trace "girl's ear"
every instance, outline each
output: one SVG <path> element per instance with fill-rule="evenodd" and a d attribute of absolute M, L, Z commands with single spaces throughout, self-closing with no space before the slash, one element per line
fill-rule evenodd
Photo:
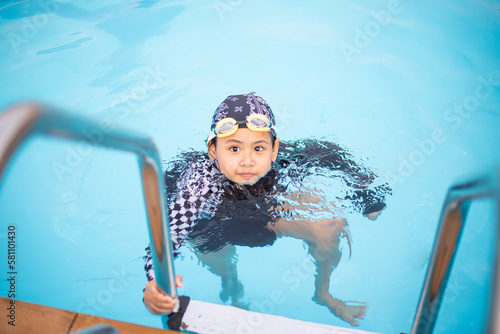
<path fill-rule="evenodd" d="M 209 157 L 211 160 L 215 160 L 216 155 L 215 152 L 215 145 L 213 145 L 212 141 L 209 141 L 207 144 L 207 148 Z"/>
<path fill-rule="evenodd" d="M 280 138 L 276 138 L 273 149 L 272 158 L 273 161 L 275 161 L 277 157 L 279 146 L 279 142 Z"/>

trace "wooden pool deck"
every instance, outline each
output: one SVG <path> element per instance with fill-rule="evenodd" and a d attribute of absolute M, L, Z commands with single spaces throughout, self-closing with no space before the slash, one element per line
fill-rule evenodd
<path fill-rule="evenodd" d="M 15 326 L 8 325 L 9 318 L 7 309 L 10 305 L 10 299 L 4 297 L 0 297 L 0 309 L 4 310 L 0 324 L 0 333 L 5 334 L 70 334 L 77 332 L 96 325 L 103 324 L 110 325 L 123 334 L 155 334 L 178 333 L 180 332 L 138 325 L 75 312 L 68 311 L 51 307 L 15 300 Z"/>

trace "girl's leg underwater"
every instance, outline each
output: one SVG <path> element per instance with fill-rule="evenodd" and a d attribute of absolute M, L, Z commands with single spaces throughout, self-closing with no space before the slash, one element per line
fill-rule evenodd
<path fill-rule="evenodd" d="M 338 243 L 333 247 L 329 249 L 320 249 L 314 243 L 307 242 L 309 248 L 309 252 L 314 258 L 317 271 L 315 277 L 315 292 L 312 299 L 319 304 L 328 307 L 331 312 L 336 316 L 354 326 L 360 326 L 360 323 L 356 319 L 363 319 L 366 312 L 367 304 L 360 302 L 356 303 L 360 305 L 348 305 L 343 301 L 333 297 L 329 291 L 330 283 L 330 278 L 333 271 L 337 266 L 341 257 L 341 253 L 338 247 Z"/>
<path fill-rule="evenodd" d="M 202 263 L 205 266 L 213 273 L 221 278 L 221 291 L 219 295 L 221 300 L 225 302 L 231 298 L 231 305 L 246 309 L 250 308 L 248 304 L 244 303 L 240 300 L 244 294 L 244 287 L 238 278 L 237 267 L 237 255 L 235 246 L 231 245 L 228 245 L 215 252 L 211 252 L 204 254 L 200 252 L 196 252 L 197 257 Z"/>

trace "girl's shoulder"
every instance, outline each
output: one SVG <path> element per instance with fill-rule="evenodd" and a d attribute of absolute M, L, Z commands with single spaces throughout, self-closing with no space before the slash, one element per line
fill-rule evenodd
<path fill-rule="evenodd" d="M 188 195 L 198 197 L 210 197 L 210 194 L 219 193 L 224 189 L 225 181 L 228 179 L 218 169 L 213 161 L 209 159 L 201 159 L 190 162 L 192 163 L 181 174 L 176 184 L 176 194 L 183 193 L 183 197 Z"/>
<path fill-rule="evenodd" d="M 212 182 L 217 181 L 220 177 L 220 172 L 217 168 L 213 160 L 206 158 L 202 158 L 197 160 L 192 161 L 190 165 L 181 173 L 180 177 L 180 181 L 184 180 L 186 181 L 201 182 L 203 181 L 208 182 Z"/>
<path fill-rule="evenodd" d="M 164 176 L 167 194 L 167 201 L 171 202 L 181 191 L 185 193 L 191 193 L 190 188 L 196 192 L 196 189 L 207 188 L 211 185 L 216 184 L 219 172 L 215 166 L 213 161 L 209 159 L 207 155 L 200 151 L 193 151 L 182 152 L 177 156 L 170 160 L 166 165 Z"/>

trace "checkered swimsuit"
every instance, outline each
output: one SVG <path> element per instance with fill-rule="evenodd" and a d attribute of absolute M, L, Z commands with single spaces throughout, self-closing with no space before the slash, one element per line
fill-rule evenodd
<path fill-rule="evenodd" d="M 216 210 L 224 194 L 222 183 L 226 178 L 215 166 L 212 160 L 206 159 L 199 161 L 193 162 L 190 167 L 186 171 L 182 173 L 177 183 L 177 192 L 174 199 L 169 206 L 170 232 L 175 256 L 179 255 L 178 249 L 182 246 L 187 236 L 191 231 L 194 225 L 199 218 L 205 218 L 209 219 L 214 216 Z M 154 274 L 152 258 L 150 246 L 146 248 L 145 264 L 148 280 L 154 279 Z"/>

